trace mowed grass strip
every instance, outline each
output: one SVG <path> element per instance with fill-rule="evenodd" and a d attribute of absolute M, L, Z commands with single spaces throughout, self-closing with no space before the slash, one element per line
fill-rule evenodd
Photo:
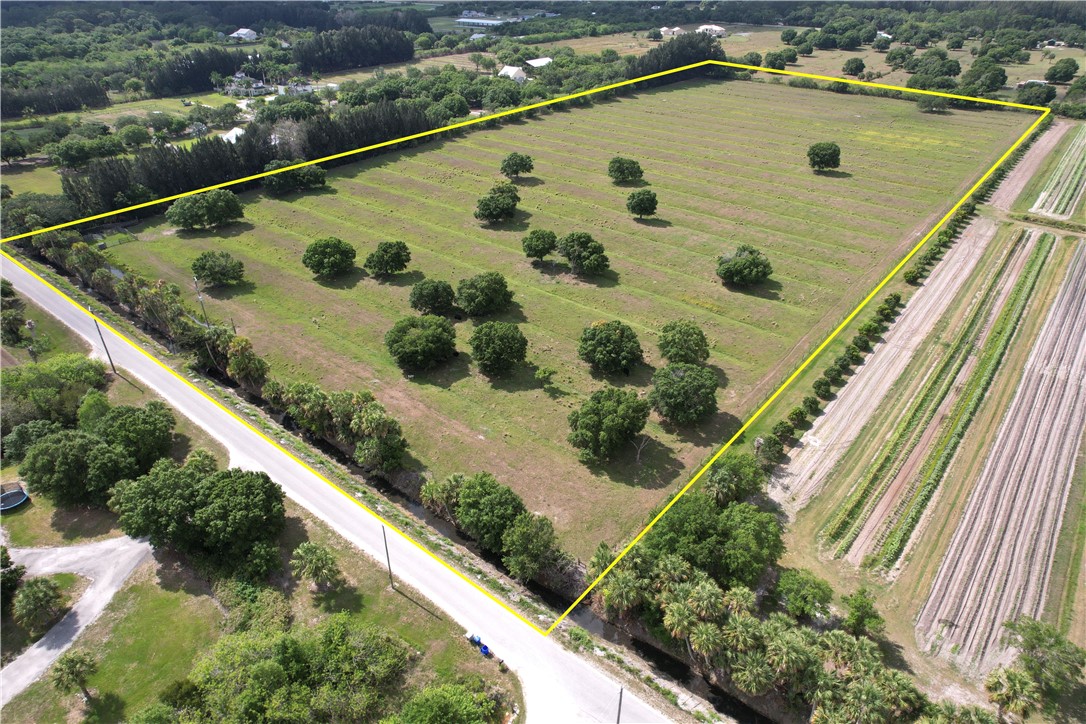
<path fill-rule="evenodd" d="M 140 240 L 110 250 L 118 260 L 191 289 L 190 263 L 202 250 L 224 249 L 243 261 L 252 286 L 206 296 L 209 314 L 234 321 L 283 379 L 318 381 L 332 389 L 370 388 L 403 424 L 418 462 L 436 476 L 486 468 L 515 488 L 532 509 L 552 517 L 567 548 L 587 556 L 601 539 L 616 543 L 636 530 L 649 510 L 689 475 L 865 294 L 1029 124 L 1031 115 L 996 112 L 923 115 L 910 103 L 797 89 L 778 84 L 701 81 L 440 141 L 333 170 L 329 191 L 276 200 L 248 193 L 245 223 L 211 234 L 179 234 L 160 219 L 139 230 Z M 693 430 L 673 430 L 653 417 L 647 430 L 654 440 L 635 463 L 634 454 L 597 470 L 580 465 L 566 441 L 568 412 L 606 383 L 648 391 L 652 371 L 663 363 L 656 348 L 656 333 L 668 320 L 693 318 L 713 343 L 710 361 L 721 380 L 720 414 Z M 529 368 L 493 383 L 475 370 L 466 344 L 474 321 L 457 322 L 460 356 L 436 372 L 407 377 L 396 368 L 383 347 L 383 335 L 400 316 L 412 313 L 407 300 L 411 284 L 425 277 L 457 281 L 489 269 L 505 274 L 516 294 L 515 306 L 498 319 L 519 322 L 530 343 L 529 360 L 558 370 L 556 390 L 541 390 Z M 356 245 L 360 263 L 380 240 L 404 240 L 413 252 L 409 271 L 381 284 L 359 270 L 333 282 L 317 283 L 299 261 L 306 244 L 332 234 Z M 598 378 L 575 355 L 580 330 L 596 319 L 621 319 L 638 331 L 649 362 L 628 377 Z M 561 262 L 528 263 L 519 244 L 529 228 L 590 232 L 606 246 L 613 270 L 598 280 L 576 280 Z M 512 224 L 482 228 L 471 215 L 476 200 L 499 179 L 498 164 L 513 149 L 533 155 L 536 170 L 520 182 L 521 210 Z M 749 242 L 768 253 L 776 272 L 768 286 L 750 293 L 728 291 L 715 278 L 716 256 Z M 659 218 L 638 222 L 624 210 L 631 187 L 614 186 L 606 174 L 607 161 L 616 154 L 637 158 L 660 202 Z M 817 176 L 807 167 L 806 148 L 827 139 L 843 147 L 841 172 Z"/>

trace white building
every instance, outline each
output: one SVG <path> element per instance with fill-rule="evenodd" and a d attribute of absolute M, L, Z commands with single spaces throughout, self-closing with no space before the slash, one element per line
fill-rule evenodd
<path fill-rule="evenodd" d="M 665 26 L 660 28 L 660 31 L 663 36 L 667 37 L 680 35 L 685 33 L 686 31 L 679 27 L 675 27 L 671 28 Z"/>
<path fill-rule="evenodd" d="M 542 57 L 540 58 L 532 59 L 525 62 L 529 65 L 534 68 L 542 68 L 554 61 L 549 57 Z"/>
<path fill-rule="evenodd" d="M 504 66 L 498 73 L 498 77 L 507 77 L 519 83 L 523 83 L 527 80 L 527 76 L 522 68 L 515 66 Z"/>
<path fill-rule="evenodd" d="M 721 38 L 726 36 L 726 29 L 717 25 L 702 25 L 697 28 L 696 32 L 705 33 L 713 37 Z"/>
<path fill-rule="evenodd" d="M 241 136 L 245 134 L 245 130 L 240 127 L 234 127 L 228 132 L 219 136 L 225 141 L 231 143 L 236 143 Z"/>
<path fill-rule="evenodd" d="M 247 28 L 240 28 L 228 36 L 230 38 L 237 41 L 251 42 L 256 40 L 260 37 L 257 32 Z"/>

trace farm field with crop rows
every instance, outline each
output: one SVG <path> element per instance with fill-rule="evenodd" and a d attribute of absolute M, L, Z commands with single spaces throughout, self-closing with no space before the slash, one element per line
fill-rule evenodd
<path fill-rule="evenodd" d="M 233 321 L 271 363 L 274 378 L 317 381 L 332 389 L 371 389 L 403 425 L 418 467 L 436 476 L 487 469 L 522 495 L 529 509 L 549 515 L 569 551 L 585 557 L 601 539 L 614 544 L 630 535 L 651 509 L 690 474 L 838 322 L 1034 119 L 1033 114 L 960 112 L 932 117 L 900 101 L 790 88 L 782 84 L 702 81 L 443 140 L 334 170 L 328 191 L 276 200 L 248 193 L 245 222 L 214 233 L 178 233 L 161 218 L 136 229 L 139 240 L 110 249 L 114 259 L 192 290 L 189 264 L 202 250 L 226 250 L 245 263 L 248 285 L 205 296 L 209 314 Z M 661 359 L 655 346 L 660 326 L 677 318 L 697 321 L 711 341 L 710 360 L 721 384 L 718 414 L 697 428 L 673 429 L 650 417 L 648 446 L 601 468 L 584 467 L 566 441 L 568 413 L 606 383 L 644 391 Z M 383 335 L 398 318 L 412 313 L 407 301 L 411 284 L 425 277 L 455 282 L 486 270 L 504 273 L 516 295 L 512 310 L 496 318 L 519 323 L 529 341 L 529 362 L 558 370 L 553 385 L 543 389 L 528 366 L 492 383 L 472 365 L 465 343 L 474 322 L 457 323 L 460 356 L 438 371 L 406 377 L 383 348 Z M 356 246 L 360 261 L 382 240 L 403 240 L 413 252 L 409 270 L 382 284 L 359 270 L 330 283 L 317 282 L 299 261 L 307 243 L 332 234 Z M 593 281 L 574 278 L 562 262 L 529 263 L 519 245 L 528 228 L 588 232 L 604 244 L 612 263 L 609 274 Z M 598 319 L 621 319 L 638 333 L 648 361 L 624 376 L 597 378 L 576 355 L 580 330 Z M 508 224 L 482 228 L 471 215 L 476 200 L 497 181 L 500 161 L 513 150 L 532 154 L 536 169 L 520 181 L 521 212 Z M 750 294 L 723 288 L 714 274 L 716 258 L 741 243 L 753 243 L 769 255 L 775 270 L 770 284 Z M 612 186 L 605 169 L 615 154 L 637 159 L 660 202 L 658 218 L 639 222 L 624 210 L 629 187 Z M 844 156 L 840 172 L 815 176 L 807 166 L 806 147 L 821 140 L 837 140 Z"/>
<path fill-rule="evenodd" d="M 1019 386 L 995 437 L 982 470 L 918 620 L 918 638 L 926 648 L 955 655 L 962 665 L 985 671 L 1000 663 L 1002 623 L 1021 614 L 1039 617 L 1045 606 L 1051 567 L 1081 436 L 1061 434 L 1086 427 L 1086 276 L 1086 244 L 1079 242 L 1073 259 L 1024 370 Z M 1045 440 L 1043 446 L 1027 442 Z"/>

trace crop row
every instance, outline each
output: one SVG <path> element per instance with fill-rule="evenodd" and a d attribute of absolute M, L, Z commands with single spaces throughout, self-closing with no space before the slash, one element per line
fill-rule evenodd
<path fill-rule="evenodd" d="M 907 416 L 899 424 L 880 451 L 876 462 L 870 466 L 839 512 L 823 530 L 824 537 L 830 541 L 840 541 L 834 556 L 840 557 L 848 551 L 862 527 L 870 507 L 879 497 L 874 493 L 876 489 L 888 485 L 918 442 L 923 429 L 931 420 L 953 385 L 955 379 L 968 358 L 980 326 L 987 315 L 995 287 L 994 282 L 988 286 L 982 299 L 974 305 L 965 324 L 937 369 L 929 376 Z M 1009 253 L 992 279 L 998 279 L 1011 258 Z M 1012 248 L 1020 244 L 1026 232 L 1022 230 L 1012 242 Z"/>
<path fill-rule="evenodd" d="M 1045 185 L 1031 211 L 1036 211 L 1057 216 L 1063 216 L 1069 214 L 1076 200 L 1082 192 L 1084 180 L 1086 176 L 1086 125 L 1079 127 L 1077 134 Z"/>
<path fill-rule="evenodd" d="M 903 500 L 895 512 L 898 521 L 890 528 L 877 556 L 880 566 L 889 567 L 898 560 L 930 500 L 937 489 L 966 432 L 997 372 L 1018 326 L 1025 308 L 1031 296 L 1042 267 L 1054 243 L 1054 236 L 1045 233 L 1031 254 L 1025 270 L 1013 289 L 985 344 L 977 367 L 970 376 L 950 418 L 950 422 L 934 447 L 918 479 L 918 484 L 912 498 Z"/>

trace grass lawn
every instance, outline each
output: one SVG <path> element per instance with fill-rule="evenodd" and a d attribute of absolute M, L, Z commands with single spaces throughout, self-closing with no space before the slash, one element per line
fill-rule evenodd
<path fill-rule="evenodd" d="M 27 163 L 16 163 L 0 165 L 0 182 L 9 186 L 15 195 L 29 192 L 54 195 L 62 193 L 61 182 L 61 177 L 53 166 Z"/>
<path fill-rule="evenodd" d="M 43 361 L 58 354 L 73 353 L 85 354 L 90 350 L 84 340 L 43 309 L 27 299 L 21 297 L 24 303 L 24 317 L 35 322 L 35 335 L 31 338 L 38 351 L 38 360 Z M 30 353 L 25 346 L 15 346 L 3 345 L 4 364 L 18 364 L 33 361 Z"/>
<path fill-rule="evenodd" d="M 141 567 L 110 603 L 99 619 L 87 629 L 74 647 L 90 651 L 98 658 L 98 671 L 87 683 L 96 695 L 85 712 L 102 721 L 122 721 L 154 701 L 162 690 L 172 682 L 187 675 L 194 660 L 221 635 L 219 610 L 206 589 L 197 581 L 168 569 L 160 569 L 152 562 Z M 16 722 L 62 722 L 71 720 L 72 713 L 83 709 L 78 694 L 59 695 L 45 677 L 29 687 L 3 709 L 4 720 Z"/>
<path fill-rule="evenodd" d="M 0 622 L 0 660 L 5 665 L 20 654 L 23 650 L 38 640 L 41 636 L 31 636 L 27 631 L 17 624 L 11 616 L 5 615 Z M 82 594 L 89 584 L 89 580 L 73 573 L 55 573 L 43 577 L 53 581 L 57 585 L 62 597 L 61 613 L 57 617 L 58 622 L 66 613 L 68 609 Z M 23 580 L 29 580 L 34 577 L 28 577 Z"/>
<path fill-rule="evenodd" d="M 699 464 L 778 383 L 1033 120 L 1025 114 L 961 112 L 932 117 L 903 102 L 790 88 L 781 84 L 703 81 L 442 141 L 334 170 L 328 191 L 276 201 L 248 193 L 245 222 L 215 233 L 179 235 L 159 218 L 138 231 L 139 240 L 109 250 L 115 259 L 188 288 L 188 265 L 201 250 L 225 249 L 244 262 L 251 285 L 206 297 L 209 313 L 234 320 L 281 379 L 320 381 L 331 389 L 370 388 L 402 423 L 415 456 L 434 476 L 487 469 L 520 492 L 530 509 L 551 516 L 567 548 L 586 557 L 601 539 L 616 543 L 631 534 L 668 491 L 685 482 Z M 631 453 L 602 468 L 583 467 L 566 441 L 568 415 L 594 390 L 610 383 L 647 393 L 653 369 L 663 364 L 655 345 L 660 326 L 681 317 L 695 320 L 711 339 L 711 364 L 721 383 L 719 415 L 695 429 L 675 430 L 652 418 L 646 432 L 653 438 L 636 463 Z M 512 310 L 498 318 L 519 323 L 530 341 L 529 361 L 557 369 L 556 389 L 541 390 L 529 366 L 493 383 L 478 373 L 465 349 L 473 322 L 458 323 L 461 356 L 435 372 L 407 377 L 394 367 L 381 338 L 397 318 L 411 313 L 407 300 L 411 284 L 428 275 L 453 282 L 489 269 L 505 273 L 517 295 Z M 380 284 L 359 270 L 331 283 L 317 283 L 299 262 L 306 244 L 328 234 L 350 240 L 359 250 L 359 263 L 381 239 L 404 239 L 412 250 L 411 270 Z M 519 244 L 528 228 L 590 232 L 606 246 L 613 270 L 600 280 L 579 280 L 557 261 L 533 267 L 524 257 Z M 648 361 L 628 377 L 598 378 L 575 355 L 580 331 L 595 320 L 618 318 L 630 324 L 640 336 Z M 521 209 L 513 223 L 481 228 L 471 215 L 475 200 L 497 180 L 500 160 L 514 149 L 532 154 L 536 171 L 520 181 Z M 714 275 L 716 257 L 746 241 L 766 251 L 776 269 L 772 282 L 750 294 L 727 290 Z M 612 185 L 606 174 L 607 161 L 617 153 L 637 158 L 660 201 L 659 218 L 638 222 L 625 212 L 624 201 L 631 189 Z M 815 176 L 806 165 L 807 145 L 831 139 L 841 143 L 844 161 L 839 173 Z"/>

